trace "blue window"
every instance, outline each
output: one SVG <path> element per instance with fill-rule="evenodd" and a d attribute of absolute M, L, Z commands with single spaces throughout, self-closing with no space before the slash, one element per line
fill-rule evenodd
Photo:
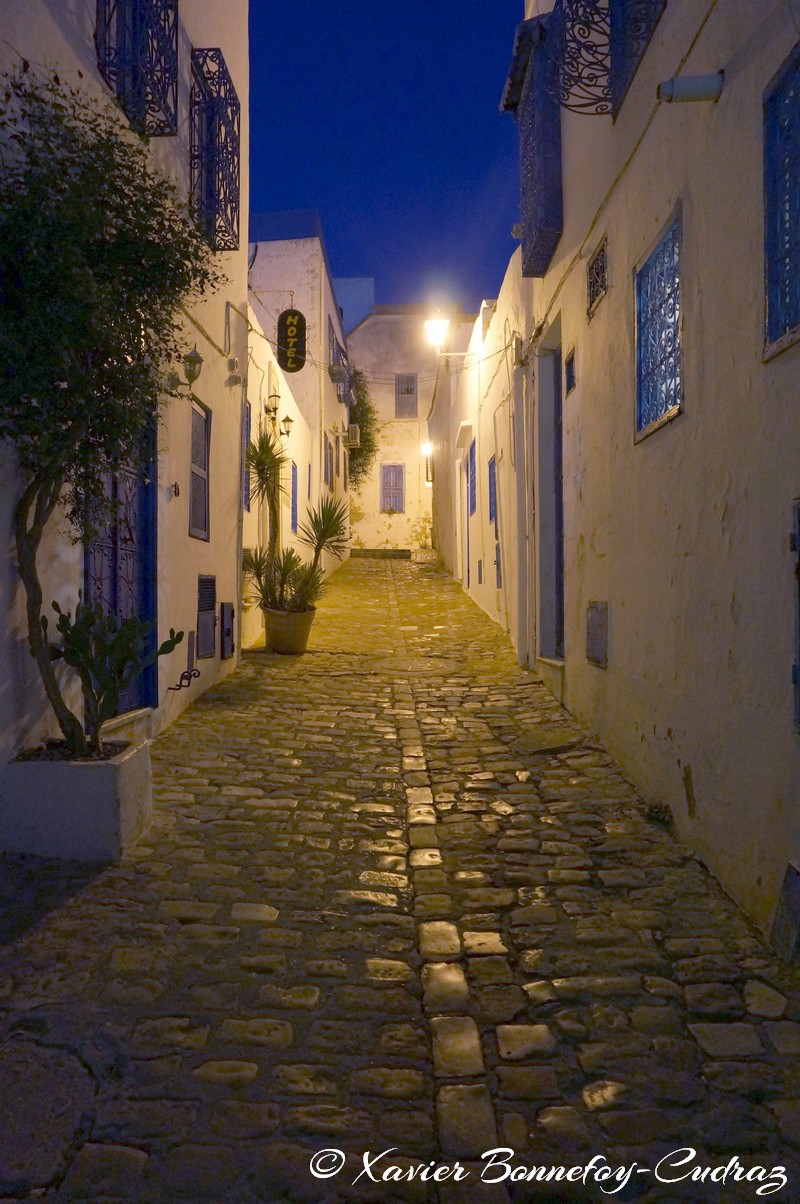
<path fill-rule="evenodd" d="M 766 244 L 767 342 L 772 343 L 800 327 L 800 51 L 796 48 L 794 56 L 783 69 L 765 97 L 764 113 L 765 129 L 765 232 Z"/>
<path fill-rule="evenodd" d="M 291 530 L 296 533 L 298 529 L 298 472 L 296 463 L 292 462 L 291 467 Z"/>
<path fill-rule="evenodd" d="M 402 464 L 396 465 L 381 465 L 381 512 L 405 513 L 405 466 Z"/>
<path fill-rule="evenodd" d="M 468 478 L 469 500 L 469 516 L 475 515 L 477 506 L 476 489 L 476 442 L 474 438 L 470 445 L 468 456 Z"/>
<path fill-rule="evenodd" d="M 245 401 L 244 422 L 244 445 L 245 457 L 243 471 L 243 505 L 245 510 L 249 512 L 251 507 L 251 486 L 250 473 L 247 467 L 246 458 L 247 449 L 249 448 L 251 437 L 251 415 L 252 417 L 251 404 Z"/>
<path fill-rule="evenodd" d="M 194 537 L 209 540 L 209 472 L 211 416 L 209 410 L 192 400 L 191 421 L 191 451 L 189 517 L 189 534 Z"/>
<path fill-rule="evenodd" d="M 98 68 L 105 81 L 115 94 L 132 127 L 141 135 L 175 135 L 177 131 L 178 0 L 97 0 L 95 35 Z"/>
<path fill-rule="evenodd" d="M 565 380 L 565 394 L 570 394 L 576 385 L 575 355 L 574 348 L 567 355 L 564 362 Z"/>
<path fill-rule="evenodd" d="M 645 432 L 680 411 L 682 399 L 682 378 L 680 268 L 681 221 L 678 215 L 636 276 L 636 327 L 637 381 L 636 432 Z"/>
<path fill-rule="evenodd" d="M 520 150 L 522 258 L 522 271 L 524 277 L 541 277 L 546 272 L 561 236 L 563 225 L 562 168 L 561 159 L 561 122 L 555 77 L 558 71 L 558 56 L 547 44 L 548 33 L 546 21 L 539 21 L 518 106 Z"/>
<path fill-rule="evenodd" d="M 238 249 L 239 240 L 240 168 L 240 104 L 222 53 L 218 48 L 192 50 L 191 127 L 191 206 L 211 247 L 216 251 Z"/>
<path fill-rule="evenodd" d="M 489 521 L 495 524 L 495 530 L 497 527 L 497 509 L 496 486 L 496 457 L 493 455 L 488 464 L 489 496 Z"/>
<path fill-rule="evenodd" d="M 652 35 L 665 7 L 666 0 L 610 0 L 610 49 L 611 65 L 610 78 L 612 111 L 615 115 L 620 106 Z"/>
<path fill-rule="evenodd" d="M 395 418 L 400 419 L 416 419 L 418 416 L 417 373 L 395 374 Z"/>

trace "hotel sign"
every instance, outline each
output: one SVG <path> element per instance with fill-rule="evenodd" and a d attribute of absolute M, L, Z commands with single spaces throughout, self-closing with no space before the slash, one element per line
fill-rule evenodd
<path fill-rule="evenodd" d="M 278 362 L 282 370 L 289 373 L 296 372 L 303 368 L 306 360 L 306 319 L 300 311 L 292 308 L 284 311 L 279 315 L 277 326 L 277 354 Z"/>

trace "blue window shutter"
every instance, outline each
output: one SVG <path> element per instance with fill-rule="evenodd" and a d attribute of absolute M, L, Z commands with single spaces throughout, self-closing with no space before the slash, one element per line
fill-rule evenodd
<path fill-rule="evenodd" d="M 190 469 L 189 532 L 192 536 L 207 540 L 209 536 L 209 469 L 210 447 L 210 413 L 193 400 L 191 414 L 191 465 Z"/>
<path fill-rule="evenodd" d="M 405 513 L 404 480 L 404 465 L 383 465 L 381 469 L 381 512 L 392 511 L 398 513 Z"/>
<path fill-rule="evenodd" d="M 783 70 L 765 98 L 764 111 L 766 283 L 767 289 L 767 341 L 773 343 L 800 325 L 800 188 L 797 183 L 800 176 L 800 51 L 795 50 L 794 56 Z"/>
<path fill-rule="evenodd" d="M 196 655 L 198 659 L 214 657 L 215 647 L 216 605 L 216 576 L 199 576 L 198 581 L 198 605 Z"/>
<path fill-rule="evenodd" d="M 298 472 L 296 463 L 292 462 L 291 467 L 291 530 L 296 533 L 298 529 Z"/>
<path fill-rule="evenodd" d="M 489 518 L 490 522 L 496 522 L 496 459 L 494 456 L 489 460 L 488 469 L 489 497 Z"/>
<path fill-rule="evenodd" d="M 469 511 L 470 517 L 476 513 L 477 498 L 476 491 L 476 441 L 474 438 L 470 445 L 469 452 L 468 470 L 469 480 Z"/>
<path fill-rule="evenodd" d="M 550 34 L 549 46 L 547 19 L 539 22 L 539 34 L 532 49 L 518 107 L 521 197 L 522 273 L 524 277 L 541 277 L 546 273 L 563 231 L 563 210 L 560 107 L 555 97 L 556 90 L 554 76 L 558 69 L 558 56 L 552 45 L 556 30 Z"/>
<path fill-rule="evenodd" d="M 497 589 L 501 589 L 503 584 L 502 577 L 502 570 L 501 551 L 499 542 L 496 542 L 495 547 L 496 585 Z"/>
<path fill-rule="evenodd" d="M 243 501 L 244 509 L 249 512 L 251 507 L 251 486 L 250 475 L 246 461 L 246 455 L 251 439 L 251 404 L 245 401 L 244 428 L 244 442 L 245 458 L 243 470 Z"/>
<path fill-rule="evenodd" d="M 235 651 L 234 628 L 235 609 L 233 603 L 220 603 L 221 645 L 221 659 L 229 659 L 233 657 Z"/>

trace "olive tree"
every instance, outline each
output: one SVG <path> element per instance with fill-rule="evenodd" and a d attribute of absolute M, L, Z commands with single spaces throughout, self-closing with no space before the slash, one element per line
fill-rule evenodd
<path fill-rule="evenodd" d="M 175 184 L 155 170 L 147 144 L 128 129 L 119 111 L 51 73 L 33 73 L 24 59 L 17 69 L 0 77 L 0 436 L 15 450 L 19 485 L 13 516 L 18 567 L 26 596 L 29 646 L 68 748 L 74 752 L 87 747 L 81 723 L 66 703 L 55 675 L 36 558 L 46 526 L 59 505 L 64 509 L 75 541 L 87 540 L 99 523 L 114 516 L 104 483 L 117 468 L 143 462 L 143 431 L 157 421 L 172 366 L 180 354 L 180 309 L 222 282 L 204 237 L 186 210 Z"/>

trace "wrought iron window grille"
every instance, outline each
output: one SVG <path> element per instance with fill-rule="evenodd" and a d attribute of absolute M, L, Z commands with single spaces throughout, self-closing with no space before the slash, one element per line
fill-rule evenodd
<path fill-rule="evenodd" d="M 680 264 L 681 218 L 678 213 L 647 260 L 636 274 L 636 336 L 637 382 L 636 431 L 639 436 L 651 432 L 682 410 L 682 319 L 680 289 Z"/>
<path fill-rule="evenodd" d="M 178 0 L 97 0 L 95 38 L 98 68 L 104 80 L 117 98 L 133 129 L 141 135 L 175 135 L 177 131 L 178 43 Z"/>
<path fill-rule="evenodd" d="M 611 14 L 610 27 L 610 91 L 612 106 L 612 113 L 616 115 L 666 5 L 666 0 L 609 0 Z"/>
<path fill-rule="evenodd" d="M 796 51 L 765 95 L 764 110 L 766 303 L 766 339 L 768 345 L 790 341 L 800 332 L 800 192 L 797 182 L 800 177 L 800 52 Z"/>
<path fill-rule="evenodd" d="M 587 114 L 606 114 L 611 112 L 612 103 L 610 81 L 611 28 L 613 0 L 556 0 L 547 27 L 548 52 L 554 60 L 548 75 L 548 85 L 554 100 L 562 107 L 575 112 Z"/>
<path fill-rule="evenodd" d="M 587 268 L 587 313 L 591 318 L 608 289 L 608 256 L 607 239 L 604 238 L 588 261 Z"/>
<path fill-rule="evenodd" d="M 569 395 L 576 386 L 575 352 L 573 348 L 566 356 L 564 363 L 565 385 L 565 395 Z"/>
<path fill-rule="evenodd" d="M 238 249 L 239 243 L 240 175 L 240 104 L 222 53 L 218 48 L 192 50 L 191 127 L 191 149 L 190 156 L 192 208 L 212 248 L 217 251 Z"/>

